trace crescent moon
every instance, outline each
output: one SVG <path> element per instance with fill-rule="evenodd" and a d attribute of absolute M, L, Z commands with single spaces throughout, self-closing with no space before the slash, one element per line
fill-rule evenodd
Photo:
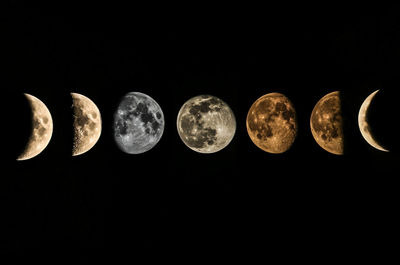
<path fill-rule="evenodd" d="M 358 122 L 359 128 L 364 139 L 373 147 L 381 151 L 388 152 L 390 151 L 386 149 L 377 142 L 374 138 L 371 132 L 371 128 L 368 122 L 367 115 L 368 110 L 371 103 L 376 94 L 380 91 L 376 90 L 367 97 L 364 101 L 360 108 L 358 118 Z"/>
<path fill-rule="evenodd" d="M 72 98 L 73 102 L 73 115 L 74 119 L 73 124 L 74 131 L 73 144 L 72 155 L 75 156 L 82 154 L 90 150 L 97 142 L 100 137 L 102 128 L 101 117 L 99 110 L 93 101 L 86 97 L 80 94 L 76 93 L 71 93 Z"/>
<path fill-rule="evenodd" d="M 49 142 L 51 138 L 53 130 L 53 123 L 51 115 L 48 109 L 44 103 L 37 98 L 29 94 L 24 94 L 27 99 L 29 103 L 31 108 L 32 126 L 32 132 L 27 144 L 22 153 L 18 156 L 17 160 L 26 160 L 34 157 L 41 153 L 45 149 Z"/>

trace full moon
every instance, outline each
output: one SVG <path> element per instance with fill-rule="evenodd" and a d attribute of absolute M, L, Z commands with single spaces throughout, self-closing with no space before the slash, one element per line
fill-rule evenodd
<path fill-rule="evenodd" d="M 368 122 L 367 114 L 369 110 L 369 107 L 372 101 L 375 96 L 379 91 L 380 90 L 376 90 L 376 91 L 372 93 L 366 98 L 361 106 L 360 111 L 359 109 L 358 122 L 359 128 L 364 139 L 373 147 L 381 151 L 389 152 L 387 151 L 389 151 L 379 144 L 372 134 L 371 132 L 371 128 Z"/>
<path fill-rule="evenodd" d="M 233 112 L 227 104 L 217 97 L 208 95 L 202 95 L 191 98 L 182 105 L 177 117 L 177 129 L 180 137 L 186 146 L 195 151 L 201 153 L 214 153 L 221 150 L 227 146 L 233 138 L 236 130 L 236 121 Z"/>
<path fill-rule="evenodd" d="M 160 140 L 164 130 L 164 116 L 161 108 L 156 101 L 149 96 L 145 94 L 137 92 L 130 92 L 123 97 L 114 115 L 114 138 L 119 148 L 123 151 L 130 154 L 139 154 L 148 151 L 154 147 Z"/>
<path fill-rule="evenodd" d="M 73 118 L 74 116 L 73 125 L 74 130 L 72 156 L 76 156 L 82 154 L 88 151 L 95 145 L 98 140 L 100 136 L 102 127 L 101 120 L 100 112 L 96 105 L 88 98 L 80 94 L 75 93 L 71 93 L 72 98 L 73 102 Z"/>
<path fill-rule="evenodd" d="M 312 134 L 316 142 L 325 150 L 333 154 L 340 155 L 344 155 L 344 145 L 343 122 L 341 111 L 341 106 L 340 91 L 335 91 L 326 95 L 319 100 L 315 106 L 312 112 L 310 120 L 310 125 Z"/>
<path fill-rule="evenodd" d="M 246 121 L 247 131 L 251 139 L 255 145 L 264 151 L 271 153 L 282 153 L 290 149 L 297 135 L 297 122 L 296 113 L 292 103 L 287 97 L 279 93 L 269 93 L 256 100 L 251 107 L 248 113 Z"/>
<path fill-rule="evenodd" d="M 23 152 L 18 156 L 17 160 L 26 160 L 34 157 L 41 153 L 45 149 L 49 142 L 51 138 L 53 130 L 53 123 L 51 115 L 48 109 L 42 101 L 37 98 L 33 96 L 28 94 L 24 94 L 30 105 L 31 109 L 32 130 L 31 135 Z"/>

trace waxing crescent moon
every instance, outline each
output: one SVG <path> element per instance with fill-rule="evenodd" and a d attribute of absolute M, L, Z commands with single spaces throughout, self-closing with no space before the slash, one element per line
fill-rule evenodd
<path fill-rule="evenodd" d="M 72 98 L 73 102 L 73 118 L 74 116 L 73 125 L 74 130 L 72 156 L 76 156 L 82 154 L 90 150 L 97 142 L 100 137 L 102 126 L 100 111 L 92 100 L 80 94 L 76 93 L 71 93 Z"/>
<path fill-rule="evenodd" d="M 375 96 L 379 91 L 380 90 L 377 90 L 372 93 L 366 98 L 361 106 L 360 111 L 359 109 L 358 122 L 359 128 L 364 139 L 373 147 L 381 151 L 388 152 L 390 151 L 386 149 L 377 142 L 374 138 L 371 132 L 371 128 L 368 122 L 367 113 L 369 111 L 369 107 L 372 101 Z"/>
<path fill-rule="evenodd" d="M 28 94 L 24 94 L 27 99 L 29 103 L 31 108 L 32 132 L 27 144 L 22 153 L 18 156 L 17 160 L 26 160 L 34 157 L 41 153 L 45 149 L 49 142 L 51 138 L 53 130 L 53 123 L 51 115 L 48 109 L 44 103 L 37 98 L 33 96 Z"/>

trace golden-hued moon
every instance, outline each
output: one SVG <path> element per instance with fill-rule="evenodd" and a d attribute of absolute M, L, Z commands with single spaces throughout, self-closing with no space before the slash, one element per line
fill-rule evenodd
<path fill-rule="evenodd" d="M 312 112 L 310 120 L 310 125 L 312 134 L 316 142 L 324 149 L 329 152 L 333 154 L 340 155 L 344 155 L 344 145 L 343 122 L 341 107 L 340 91 L 335 91 L 326 95 L 319 100 L 315 106 Z"/>
<path fill-rule="evenodd" d="M 278 93 L 269 93 L 261 97 L 254 102 L 249 111 L 247 116 L 246 123 L 248 135 L 255 145 L 264 151 L 276 154 L 286 152 L 293 144 L 297 135 L 298 126 L 297 121 L 296 112 L 292 103 L 285 95 Z"/>
<path fill-rule="evenodd" d="M 359 128 L 364 139 L 373 147 L 381 151 L 388 152 L 390 151 L 386 149 L 381 145 L 380 145 L 372 135 L 370 126 L 368 122 L 367 115 L 368 110 L 369 112 L 369 107 L 372 101 L 375 96 L 379 91 L 380 90 L 377 90 L 372 93 L 366 98 L 361 106 L 360 111 L 359 109 L 358 122 Z"/>
<path fill-rule="evenodd" d="M 53 123 L 51 115 L 47 107 L 42 101 L 35 97 L 29 94 L 24 94 L 28 101 L 31 108 L 32 131 L 29 139 L 26 146 L 23 151 L 18 157 L 17 160 L 27 160 L 36 156 L 44 150 L 48 144 L 51 138 L 53 130 Z"/>
<path fill-rule="evenodd" d="M 206 154 L 218 152 L 227 146 L 233 138 L 236 130 L 236 121 L 232 110 L 225 102 L 215 96 L 207 95 L 201 95 L 192 98 L 185 102 L 178 113 L 177 122 L 177 128 L 179 136 L 186 146 L 197 152 Z"/>
<path fill-rule="evenodd" d="M 100 137 L 102 128 L 101 116 L 99 110 L 92 100 L 80 94 L 76 93 L 71 93 L 72 98 L 73 102 L 73 142 L 72 155 L 75 156 L 80 155 L 90 150 L 96 143 Z"/>

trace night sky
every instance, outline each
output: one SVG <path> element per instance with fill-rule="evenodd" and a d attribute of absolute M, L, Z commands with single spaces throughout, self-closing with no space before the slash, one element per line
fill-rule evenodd
<path fill-rule="evenodd" d="M 400 62 L 400 23 L 397 8 L 373 9 L 373 13 L 362 10 L 344 12 L 342 7 L 320 6 L 317 13 L 307 6 L 281 7 L 223 9 L 219 11 L 208 6 L 190 8 L 177 14 L 124 6 L 63 6 L 29 7 L 19 3 L 0 11 L 6 19 L 2 32 L 1 81 L 3 122 L 2 169 L 0 180 L 0 207 L 1 211 L 0 248 L 18 255 L 30 253 L 36 257 L 51 252 L 61 260 L 82 261 L 97 259 L 120 259 L 131 263 L 142 254 L 150 258 L 166 254 L 179 256 L 183 253 L 243 253 L 291 255 L 313 256 L 316 252 L 331 255 L 386 246 L 397 219 L 399 157 L 397 135 Z M 190 98 L 202 94 L 214 95 L 226 102 L 234 112 L 237 124 L 236 134 L 230 144 L 220 152 L 205 155 L 192 151 L 180 140 L 176 127 L 176 117 L 183 103 Z M 147 94 L 158 102 L 165 116 L 165 130 L 160 142 L 146 154 L 130 155 L 119 150 L 113 139 L 113 115 L 122 96 L 133 90 Z M 281 92 L 291 100 L 297 112 L 299 132 L 291 149 L 280 155 L 266 153 L 252 143 L 246 131 L 246 115 L 253 101 L 270 92 Z M 311 111 L 320 98 L 336 89 L 342 91 L 347 155 L 333 155 L 320 148 L 313 138 L 309 127 Z M 90 152 L 72 158 L 72 101 L 69 92 L 81 93 L 95 102 L 102 115 L 103 129 L 100 139 Z M 29 108 L 22 93 L 32 94 L 44 102 L 50 111 L 54 122 L 53 136 L 47 148 L 35 158 L 25 161 L 15 160 L 29 137 Z M 372 148 L 362 137 L 357 124 L 358 111 L 365 98 L 376 89 L 380 89 L 371 118 L 377 137 L 394 151 L 387 153 Z"/>

